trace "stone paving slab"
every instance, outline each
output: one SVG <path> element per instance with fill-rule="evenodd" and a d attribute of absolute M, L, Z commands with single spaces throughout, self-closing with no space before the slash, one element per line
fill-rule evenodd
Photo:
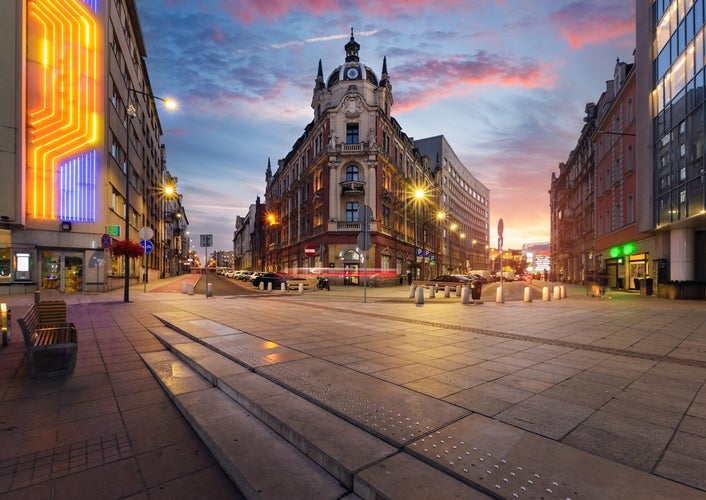
<path fill-rule="evenodd" d="M 361 472 L 355 477 L 354 491 L 363 498 L 408 499 L 426 499 L 445 500 L 449 499 L 480 500 L 494 498 L 459 481 L 435 468 L 416 459 L 406 453 L 397 454 Z"/>
<path fill-rule="evenodd" d="M 482 416 L 474 414 L 417 440 L 406 447 L 411 454 L 435 464 L 458 479 L 483 488 L 503 498 L 593 498 L 621 500 L 627 498 L 654 499 L 676 498 L 683 499 L 704 499 L 706 495 L 702 492 L 605 459 Z"/>
<path fill-rule="evenodd" d="M 424 434 L 439 428 L 468 414 L 468 411 L 459 407 L 356 371 L 320 359 L 308 358 L 290 362 L 259 367 L 256 372 L 261 374 L 328 408 L 347 419 L 396 445 L 403 445 Z"/>

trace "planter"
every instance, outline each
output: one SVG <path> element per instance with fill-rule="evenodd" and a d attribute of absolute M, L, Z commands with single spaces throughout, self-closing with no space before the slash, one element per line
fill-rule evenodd
<path fill-rule="evenodd" d="M 677 300 L 706 300 L 706 284 L 700 283 L 667 283 L 663 284 L 659 284 L 657 290 L 657 294 L 659 298 L 663 298 Z"/>

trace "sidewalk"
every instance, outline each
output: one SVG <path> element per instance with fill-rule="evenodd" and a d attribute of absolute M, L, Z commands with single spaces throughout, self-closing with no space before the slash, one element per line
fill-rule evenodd
<path fill-rule="evenodd" d="M 250 297 L 206 297 L 158 290 L 182 288 L 175 278 L 150 284 L 147 293 L 133 286 L 130 304 L 122 303 L 122 290 L 98 295 L 59 296 L 69 304 L 69 319 L 76 323 L 80 334 L 78 367 L 72 376 L 54 381 L 29 379 L 21 335 L 15 323 L 34 298 L 30 295 L 0 297 L 13 308 L 13 339 L 0 353 L 2 398 L 0 406 L 0 494 L 18 498 L 239 498 L 239 493 L 143 363 L 141 355 L 165 350 L 149 330 L 163 327 L 156 314 L 206 319 L 404 390 L 409 390 L 475 415 L 540 439 L 584 451 L 649 475 L 692 487 L 693 498 L 706 498 L 706 308 L 702 302 L 665 300 L 624 293 L 612 293 L 612 299 L 591 299 L 582 287 L 568 287 L 566 300 L 494 303 L 491 290 L 484 292 L 483 305 L 462 305 L 456 297 L 428 299 L 420 306 L 408 297 L 409 287 L 378 288 L 342 287 L 300 295 L 266 292 Z"/>

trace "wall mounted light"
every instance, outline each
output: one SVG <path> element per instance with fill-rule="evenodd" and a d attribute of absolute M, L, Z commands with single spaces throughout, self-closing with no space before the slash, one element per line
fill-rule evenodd
<path fill-rule="evenodd" d="M 61 230 L 64 231 L 71 231 L 72 227 L 72 226 L 71 222 L 65 222 L 65 221 L 61 223 Z"/>

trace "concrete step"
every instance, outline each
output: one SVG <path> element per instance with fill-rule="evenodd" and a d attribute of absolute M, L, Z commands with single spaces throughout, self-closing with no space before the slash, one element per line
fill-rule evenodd
<path fill-rule="evenodd" d="M 145 362 L 185 417 L 196 431 L 233 482 L 247 498 L 272 499 L 290 498 L 303 499 L 319 498 L 337 499 L 347 494 L 348 490 L 344 485 L 223 392 L 216 388 L 172 352 L 159 351 L 142 355 Z"/>
<path fill-rule="evenodd" d="M 243 366 L 194 340 L 200 335 L 186 335 L 166 326 L 149 329 L 169 350 L 145 354 L 143 359 L 239 488 L 250 498 L 264 498 L 263 494 L 292 479 L 283 469 L 275 484 L 265 488 L 259 483 L 270 481 L 276 472 L 269 471 L 263 477 L 249 462 L 241 463 L 241 457 L 230 457 L 231 450 L 225 449 L 222 443 L 232 441 L 233 428 L 245 425 L 259 428 L 264 424 L 270 433 L 275 432 L 278 443 L 284 441 L 299 452 L 299 460 L 304 457 L 326 472 L 345 492 L 345 498 L 416 498 L 423 490 L 440 498 L 489 498 L 474 488 L 401 451 L 400 447 L 392 445 L 342 418 Z M 318 477 L 318 481 L 305 480 L 317 493 L 311 498 L 340 498 L 342 493 Z M 269 443 L 256 443 L 256 433 L 248 445 L 264 458 L 274 452 Z M 245 424 L 231 416 L 227 421 L 228 430 L 223 430 L 222 407 L 226 407 L 228 412 L 239 416 L 243 411 L 249 416 Z M 294 481 L 291 486 L 299 489 L 305 497 L 310 492 Z M 279 460 L 292 460 L 293 456 L 277 451 Z M 434 485 L 444 485 L 444 493 L 439 497 Z M 298 498 L 298 493 L 287 491 L 286 498 Z M 414 469 L 414 481 L 406 475 Z M 268 440 L 273 440 L 272 434 L 264 433 Z M 402 453 L 403 458 L 394 458 Z M 385 466 L 390 458 L 395 459 Z"/>

